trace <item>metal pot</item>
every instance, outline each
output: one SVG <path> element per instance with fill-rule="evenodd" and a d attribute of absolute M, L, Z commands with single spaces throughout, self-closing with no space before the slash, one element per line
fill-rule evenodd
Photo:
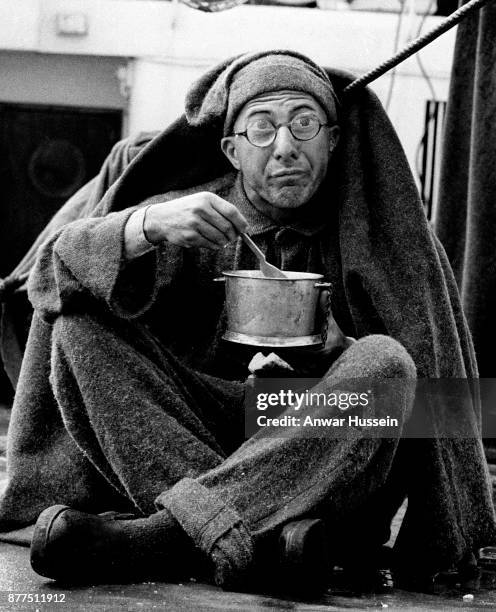
<path fill-rule="evenodd" d="M 222 338 L 234 342 L 259 346 L 285 347 L 308 346 L 322 343 L 322 335 L 315 329 L 318 300 L 321 289 L 330 287 L 330 283 L 322 282 L 323 275 L 313 273 L 284 271 L 287 278 L 267 278 L 258 270 L 238 270 L 223 272 L 223 279 L 226 283 L 227 330 Z"/>

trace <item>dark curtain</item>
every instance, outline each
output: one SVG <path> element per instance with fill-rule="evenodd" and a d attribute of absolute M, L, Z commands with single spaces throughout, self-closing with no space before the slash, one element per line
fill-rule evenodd
<path fill-rule="evenodd" d="M 457 35 L 446 121 L 439 204 L 434 219 L 435 229 L 448 254 L 461 292 L 463 305 L 474 340 L 481 377 L 496 377 L 496 0 L 492 0 L 484 9 L 477 11 L 460 24 Z"/>

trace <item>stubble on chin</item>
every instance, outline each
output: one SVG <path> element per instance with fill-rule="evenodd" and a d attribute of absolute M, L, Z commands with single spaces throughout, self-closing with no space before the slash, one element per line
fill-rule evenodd
<path fill-rule="evenodd" d="M 307 203 L 311 198 L 313 194 L 313 190 L 308 187 L 310 186 L 289 186 L 276 189 L 270 190 L 269 197 L 270 198 L 269 203 L 274 206 L 280 208 L 297 208 Z"/>

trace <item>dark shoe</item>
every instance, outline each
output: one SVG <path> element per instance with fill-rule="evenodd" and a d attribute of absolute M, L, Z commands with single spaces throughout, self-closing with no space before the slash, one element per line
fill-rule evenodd
<path fill-rule="evenodd" d="M 332 569 L 328 553 L 328 540 L 324 523 L 321 519 L 304 519 L 306 520 L 295 521 L 285 525 L 281 532 L 278 545 L 279 551 L 281 587 L 289 594 L 303 597 L 316 596 L 324 592 L 329 585 Z"/>
<path fill-rule="evenodd" d="M 114 577 L 118 573 L 116 565 L 120 554 L 125 554 L 125 546 L 116 527 L 118 514 L 93 515 L 78 511 L 62 505 L 57 505 L 43 510 L 36 523 L 31 546 L 31 566 L 36 573 L 52 579 L 75 582 L 85 582 L 90 581 L 101 582 Z"/>
<path fill-rule="evenodd" d="M 36 523 L 31 546 L 31 566 L 35 572 L 48 578 L 71 583 L 87 583 L 120 582 L 156 577 L 173 580 L 180 576 L 184 578 L 184 566 L 180 557 L 187 547 L 179 548 L 187 537 L 179 530 L 179 538 L 174 533 L 170 539 L 171 547 L 167 550 L 162 546 L 153 547 L 139 535 L 139 528 L 135 530 L 138 535 L 133 534 L 132 525 L 144 520 L 130 521 L 130 515 L 120 515 L 116 513 L 107 513 L 103 515 L 93 515 L 61 505 L 56 505 L 45 510 L 41 513 Z"/>

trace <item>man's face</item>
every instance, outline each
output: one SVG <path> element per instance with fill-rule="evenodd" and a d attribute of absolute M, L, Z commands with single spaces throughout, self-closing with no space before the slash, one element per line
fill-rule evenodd
<path fill-rule="evenodd" d="M 278 129 L 274 142 L 268 146 L 260 148 L 250 143 L 245 136 L 228 136 L 222 140 L 222 149 L 235 168 L 241 172 L 246 193 L 251 202 L 258 208 L 276 220 L 287 218 L 297 209 L 307 203 L 319 188 L 326 174 L 331 151 L 337 142 L 339 131 L 337 126 L 322 127 L 317 135 L 311 140 L 302 141 L 295 138 L 286 125 Z M 314 116 L 323 124 L 328 123 L 327 115 L 319 104 L 311 95 L 292 91 L 281 91 L 265 94 L 251 100 L 243 107 L 235 121 L 233 133 L 244 132 L 250 123 L 261 122 L 256 125 L 265 126 L 269 120 L 275 126 L 288 123 L 299 115 Z"/>

